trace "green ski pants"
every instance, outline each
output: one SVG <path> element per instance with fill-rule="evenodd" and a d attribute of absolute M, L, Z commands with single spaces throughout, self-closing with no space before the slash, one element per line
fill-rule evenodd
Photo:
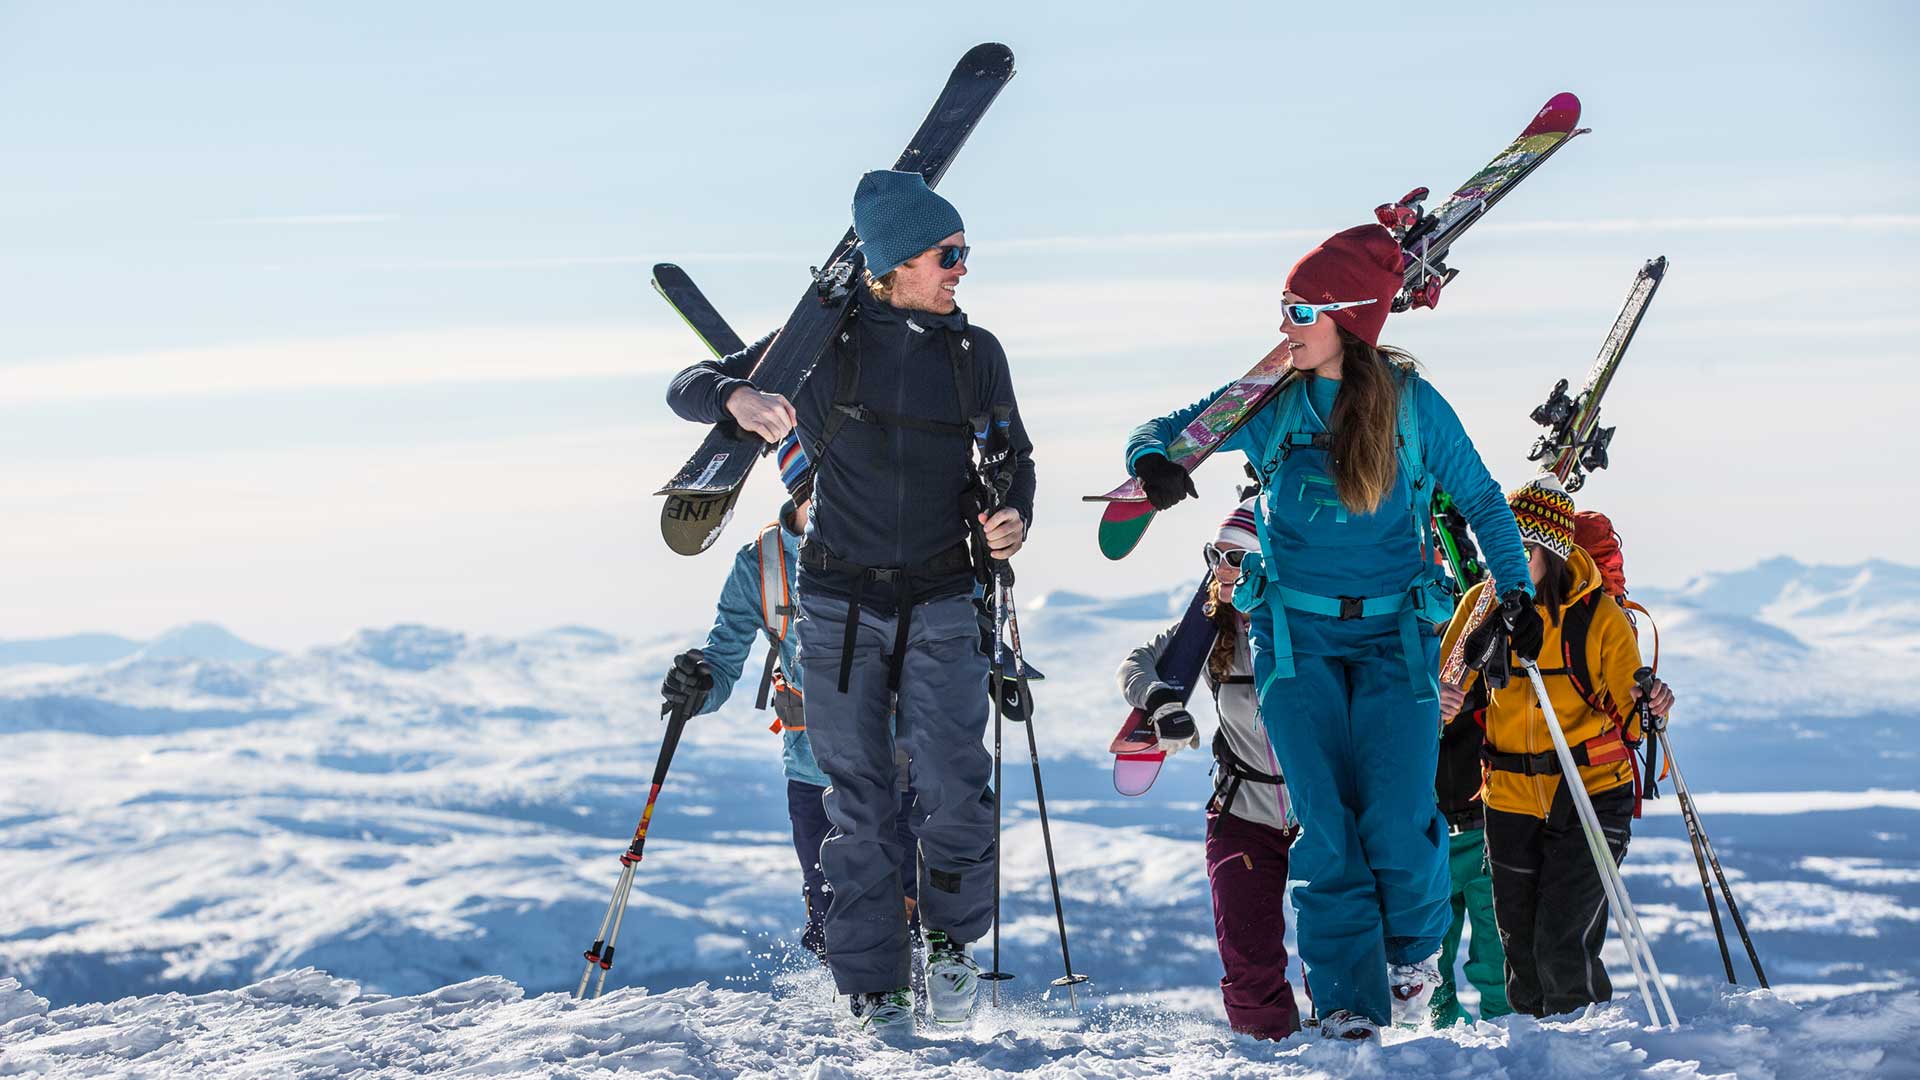
<path fill-rule="evenodd" d="M 1484 829 L 1470 829 L 1450 837 L 1451 922 L 1443 940 L 1440 962 L 1441 980 L 1431 1000 L 1431 1014 L 1436 1028 L 1471 1019 L 1457 1000 L 1454 975 L 1464 924 L 1471 917 L 1472 929 L 1465 972 L 1469 980 L 1480 992 L 1480 1019 L 1488 1019 L 1512 1013 L 1505 992 L 1505 958 L 1494 915 L 1491 876 L 1487 865 Z"/>

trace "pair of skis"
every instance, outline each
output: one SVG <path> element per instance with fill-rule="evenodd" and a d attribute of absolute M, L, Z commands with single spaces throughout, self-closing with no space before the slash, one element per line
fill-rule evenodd
<path fill-rule="evenodd" d="M 1419 187 L 1397 202 L 1377 207 L 1375 217 L 1395 234 L 1404 255 L 1404 282 L 1391 307 L 1395 311 L 1436 306 L 1442 288 L 1459 273 L 1447 265 L 1453 244 L 1522 181 L 1574 137 L 1588 130 L 1579 128 L 1580 102 L 1574 94 L 1562 92 L 1549 100 L 1510 144 L 1430 212 L 1423 208 L 1429 190 Z M 1290 376 L 1288 343 L 1283 340 L 1187 425 L 1166 452 L 1170 461 L 1191 472 L 1271 401 Z M 1108 503 L 1099 526 L 1100 551 L 1111 559 L 1122 559 L 1136 547 L 1156 514 L 1136 477 L 1103 494 L 1084 497 L 1085 501 Z"/>

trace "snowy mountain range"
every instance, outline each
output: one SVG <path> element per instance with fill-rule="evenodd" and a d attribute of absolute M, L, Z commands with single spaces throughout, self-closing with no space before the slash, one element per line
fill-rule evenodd
<path fill-rule="evenodd" d="M 0 641 L 0 667 L 28 665 L 73 666 L 111 663 L 131 659 L 196 659 L 242 661 L 264 659 L 278 654 L 274 651 L 247 643 L 216 624 L 202 622 L 179 626 L 145 642 L 105 633 L 85 633 L 54 638 Z"/>
<path fill-rule="evenodd" d="M 203 623 L 143 644 L 101 636 L 0 644 L 0 977 L 0 1046 L 44 1047 L 112 1024 L 91 1002 L 168 991 L 207 995 L 153 1006 L 155 1032 L 99 1036 L 190 1047 L 191 1029 L 230 1004 L 378 1036 L 381 994 L 403 1015 L 482 1008 L 498 1025 L 565 1038 L 588 1019 L 537 993 L 571 989 L 641 805 L 658 746 L 657 684 L 681 637 L 634 641 L 575 626 L 507 640 L 415 625 L 365 630 L 334 646 L 274 655 Z M 1920 796 L 1910 741 L 1920 697 L 1912 640 L 1920 570 L 1883 563 L 1818 568 L 1775 560 L 1669 590 L 1635 589 L 1661 621 L 1663 673 L 1681 694 L 1673 735 L 1781 997 L 1727 999 L 1691 856 L 1670 798 L 1652 802 L 1637 827 L 1626 874 L 1683 1014 L 1714 1015 L 1723 1070 L 1741 1069 L 1724 1035 L 1744 1024 L 1809 1025 L 1788 1001 L 1873 1001 L 1885 1027 L 1920 1022 Z M 1076 966 L 1095 977 L 1088 1020 L 1073 1034 L 1044 990 L 1061 966 L 1022 735 L 1007 756 L 1004 967 L 1017 973 L 1002 1048 L 1010 1067 L 1202 1048 L 1241 1071 L 1283 1071 L 1288 1064 L 1218 1028 L 1217 977 L 1200 840 L 1209 781 L 1203 754 L 1179 755 L 1145 798 L 1115 795 L 1103 747 L 1124 713 L 1112 675 L 1119 657 L 1167 623 L 1192 591 L 1187 581 L 1131 597 L 1099 598 L 1055 591 L 1022 607 L 1023 638 L 1047 680 L 1036 688 L 1037 726 Z M 680 1024 L 669 1041 L 725 1057 L 712 1043 L 736 1038 L 688 1003 L 712 1003 L 737 1017 L 792 1014 L 804 1032 L 831 1024 L 824 981 L 795 945 L 800 883 L 785 820 L 779 746 L 747 692 L 690 726 L 670 771 L 609 987 L 695 987 L 662 995 L 623 994 L 608 1032 Z M 1630 1025 L 1620 1002 L 1575 1025 L 1597 1070 Z M 1447 1041 L 1428 1046 L 1428 1070 L 1443 1071 L 1469 1050 Z M 1510 1064 L 1523 1072 L 1561 1052 L 1517 1049 Z M 768 1035 L 751 1052 L 776 1056 L 793 1048 Z M 310 966 L 329 976 L 280 976 Z"/>

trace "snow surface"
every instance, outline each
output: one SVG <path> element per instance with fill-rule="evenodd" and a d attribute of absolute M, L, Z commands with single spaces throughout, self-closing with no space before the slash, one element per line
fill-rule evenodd
<path fill-rule="evenodd" d="M 223 631 L 178 635 L 172 656 L 138 649 L 101 662 L 57 663 L 31 649 L 0 674 L 0 978 L 0 1075 L 117 1072 L 338 1075 L 362 1068 L 575 1076 L 618 1067 L 700 1075 L 1035 1071 L 1079 1075 L 1821 1075 L 1868 1070 L 1913 1075 L 1920 972 L 1920 781 L 1911 744 L 1920 678 L 1899 632 L 1907 597 L 1897 588 L 1858 589 L 1844 567 L 1783 574 L 1775 560 L 1767 573 L 1665 602 L 1646 589 L 1664 633 L 1663 672 L 1680 694 L 1673 739 L 1776 990 L 1729 996 L 1677 807 L 1666 797 L 1638 821 L 1624 872 L 1688 1030 L 1641 1033 L 1622 950 L 1606 946 L 1620 1000 L 1588 1016 L 1544 1025 L 1525 1020 L 1390 1041 L 1382 1048 L 1254 1044 L 1223 1029 L 1201 841 L 1206 756 L 1179 754 L 1145 798 L 1115 795 L 1102 748 L 1124 712 L 1111 675 L 1119 657 L 1170 619 L 1191 583 L 1135 597 L 1039 597 L 1022 609 L 1023 635 L 1048 680 L 1036 687 L 1040 744 L 1076 967 L 1092 976 L 1078 1020 L 1041 995 L 1061 965 L 1022 731 L 1008 731 L 1003 948 L 1011 1005 L 966 1034 L 889 1047 L 837 1034 L 827 981 L 794 944 L 801 911 L 775 739 L 746 699 L 692 723 L 667 780 L 605 1000 L 583 1008 L 566 1001 L 619 868 L 658 750 L 657 680 L 686 635 L 631 642 L 577 626 L 506 641 L 416 625 L 369 629 L 340 644 L 292 655 L 234 656 Z M 1835 590 L 1845 591 L 1844 617 L 1807 614 Z M 1881 581 L 1920 573 L 1872 563 Z"/>
<path fill-rule="evenodd" d="M 53 1009 L 10 979 L 0 981 L 0 1068 L 9 1076 L 79 1077 L 115 1074 L 160 1078 L 383 1075 L 595 1076 L 634 1072 L 658 1076 L 989 1077 L 1016 1073 L 1039 1077 L 1322 1077 L 1587 1076 L 1671 1080 L 1727 1076 L 1822 1080 L 1835 1076 L 1911 1076 L 1920 1070 L 1920 992 L 1868 993 L 1844 1001 L 1799 1007 L 1766 990 L 1728 993 L 1678 1031 L 1647 1031 L 1616 1004 L 1548 1022 L 1516 1017 L 1427 1033 L 1389 1032 L 1381 1045 L 1351 1046 L 1300 1036 L 1275 1045 L 1233 1035 L 1218 1024 L 1126 1006 L 1075 1018 L 1029 1008 L 989 1010 L 966 1029 L 885 1040 L 845 1032 L 821 991 L 742 992 L 702 984 L 655 993 L 630 988 L 584 1004 L 558 993 L 529 997 L 510 981 L 488 976 L 408 997 L 368 995 L 350 981 L 304 968 L 237 989 Z"/>

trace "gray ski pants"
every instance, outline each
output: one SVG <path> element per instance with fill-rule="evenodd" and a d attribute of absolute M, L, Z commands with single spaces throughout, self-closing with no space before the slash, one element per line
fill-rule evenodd
<path fill-rule="evenodd" d="M 808 594 L 802 587 L 798 628 L 807 731 L 817 762 L 832 782 L 823 803 L 833 827 L 821 849 L 820 863 L 832 894 L 825 926 L 827 961 L 841 994 L 888 991 L 909 986 L 910 956 L 900 873 L 904 852 L 894 824 L 897 808 L 895 748 L 889 720 L 897 708 L 887 683 L 898 621 L 861 608 L 847 694 L 838 692 L 847 604 L 837 598 Z M 923 926 L 966 944 L 983 936 L 991 925 L 996 854 L 990 755 L 983 744 L 989 708 L 987 689 L 988 659 L 981 654 L 979 625 L 970 598 L 955 595 L 913 607 L 897 700 L 898 731 L 912 758 L 916 798 L 909 814 L 922 854 L 918 909 Z"/>

